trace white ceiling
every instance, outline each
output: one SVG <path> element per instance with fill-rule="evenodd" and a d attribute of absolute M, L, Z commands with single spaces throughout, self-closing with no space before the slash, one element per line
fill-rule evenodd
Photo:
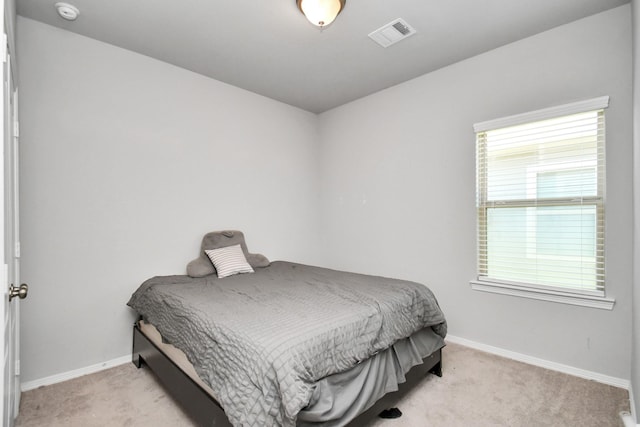
<path fill-rule="evenodd" d="M 146 55 L 315 113 L 319 113 L 458 61 L 552 28 L 629 2 L 629 0 L 347 0 L 345 8 L 333 24 L 322 31 L 311 25 L 298 10 L 295 0 L 64 0 L 80 9 L 80 17 L 74 22 L 65 21 L 56 14 L 54 7 L 57 0 L 17 0 L 17 10 L 20 15 Z M 416 34 L 386 49 L 381 47 L 368 38 L 368 33 L 397 18 L 403 18 L 417 30 Z"/>

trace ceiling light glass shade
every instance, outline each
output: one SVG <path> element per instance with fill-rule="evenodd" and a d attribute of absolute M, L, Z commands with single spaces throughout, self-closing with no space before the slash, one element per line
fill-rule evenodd
<path fill-rule="evenodd" d="M 316 26 L 323 27 L 332 23 L 343 8 L 346 0 L 296 0 L 299 8 L 309 21 Z"/>

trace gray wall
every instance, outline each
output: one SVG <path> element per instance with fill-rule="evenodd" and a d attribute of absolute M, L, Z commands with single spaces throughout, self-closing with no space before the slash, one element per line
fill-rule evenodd
<path fill-rule="evenodd" d="M 631 372 L 631 383 L 634 394 L 635 413 L 637 418 L 640 413 L 640 0 L 632 0 L 633 20 L 633 145 L 634 149 L 633 162 L 634 178 L 633 176 L 634 190 L 633 198 L 634 206 L 633 262 L 634 266 L 633 279 L 633 325 L 632 330 L 633 344 Z"/>
<path fill-rule="evenodd" d="M 630 378 L 631 352 L 632 226 L 631 7 L 624 6 L 475 57 L 320 115 L 313 115 L 142 56 L 19 17 L 18 42 L 21 86 L 23 277 L 31 286 L 31 294 L 22 306 L 23 382 L 117 358 L 129 352 L 132 314 L 123 304 L 140 282 L 151 275 L 180 273 L 196 254 L 200 236 L 208 230 L 235 227 L 247 232 L 249 247 L 274 259 L 285 259 L 421 281 L 433 287 L 449 319 L 452 335 L 619 378 Z M 607 114 L 608 191 L 607 196 L 607 293 L 618 300 L 613 312 L 471 291 L 468 281 L 475 277 L 475 165 L 472 123 L 602 95 L 612 97 Z"/>
<path fill-rule="evenodd" d="M 623 379 L 629 379 L 631 347 L 632 219 L 631 28 L 630 7 L 626 5 L 491 51 L 330 111 L 321 115 L 323 235 L 326 244 L 325 263 L 332 267 L 410 279 L 428 283 L 438 297 L 449 322 L 451 334 L 481 343 Z M 606 229 L 607 295 L 616 298 L 615 309 L 609 311 L 472 291 L 468 282 L 476 277 L 475 154 L 473 123 L 604 95 L 611 96 L 607 113 L 607 216 Z"/>
<path fill-rule="evenodd" d="M 184 273 L 187 262 L 196 256 L 202 234 L 217 229 L 239 228 L 245 231 L 249 248 L 273 258 L 315 263 L 318 199 L 317 116 L 149 58 L 20 17 L 18 23 L 21 111 L 22 244 L 23 278 L 30 286 L 29 298 L 22 303 L 22 381 L 34 380 L 124 356 L 130 352 L 133 315 L 125 305 L 130 295 L 143 280 L 154 275 Z"/>

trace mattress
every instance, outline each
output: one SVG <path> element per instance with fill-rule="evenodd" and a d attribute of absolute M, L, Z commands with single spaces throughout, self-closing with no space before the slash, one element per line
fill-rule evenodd
<path fill-rule="evenodd" d="M 164 342 L 161 335 L 153 325 L 142 320 L 141 319 L 138 323 L 139 328 L 150 341 L 154 344 L 168 357 L 185 373 L 193 380 L 204 390 L 211 396 L 215 398 L 213 391 L 206 383 L 201 380 L 192 364 L 188 360 L 184 352 L 171 344 Z"/>

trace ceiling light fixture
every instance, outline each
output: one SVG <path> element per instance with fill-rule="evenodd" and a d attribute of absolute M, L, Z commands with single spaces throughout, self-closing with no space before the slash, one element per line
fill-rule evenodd
<path fill-rule="evenodd" d="M 332 23 L 344 7 L 346 0 L 296 0 L 298 7 L 301 11 L 312 24 L 322 28 Z"/>
<path fill-rule="evenodd" d="M 59 2 L 55 4 L 57 12 L 63 19 L 71 21 L 76 20 L 79 15 L 79 10 L 74 6 L 67 3 Z"/>

